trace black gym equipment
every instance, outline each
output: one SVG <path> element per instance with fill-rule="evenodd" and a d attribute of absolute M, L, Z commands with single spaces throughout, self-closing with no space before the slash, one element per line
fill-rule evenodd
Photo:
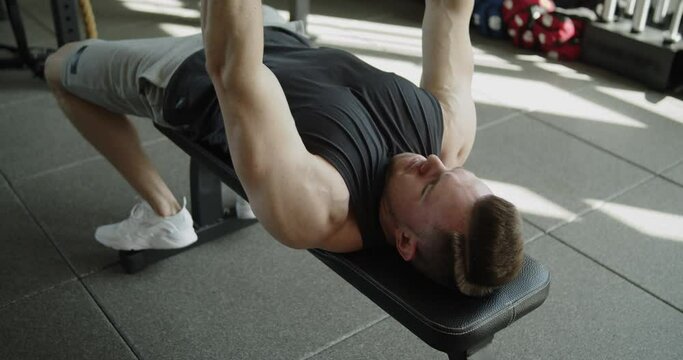
<path fill-rule="evenodd" d="M 290 21 L 294 21 L 301 20 L 305 22 L 308 15 L 310 11 L 310 0 L 290 0 Z"/>
<path fill-rule="evenodd" d="M 26 67 L 30 69 L 37 77 L 43 77 L 45 59 L 55 49 L 47 48 L 33 48 L 29 47 L 17 0 L 5 0 L 5 8 L 7 17 L 11 24 L 16 46 L 0 44 L 0 49 L 6 50 L 10 53 L 10 57 L 0 59 L 0 69 L 18 69 Z M 51 0 L 51 6 L 55 31 L 57 39 L 57 45 L 60 46 L 66 43 L 80 40 L 81 36 L 79 30 L 76 0 Z"/>
<path fill-rule="evenodd" d="M 683 43 L 680 39 L 680 25 L 683 12 L 683 2 L 680 2 L 678 8 L 670 17 L 663 14 L 667 10 L 660 6 L 665 0 L 658 0 L 654 15 L 650 12 L 651 0 L 632 0 L 627 3 L 622 17 L 615 17 L 613 9 L 616 5 L 616 0 L 605 0 L 600 22 L 595 22 L 587 24 L 582 43 L 582 59 L 587 62 L 621 74 L 639 81 L 656 90 L 666 90 L 683 84 Z M 665 18 L 669 20 L 667 29 Z"/>
<path fill-rule="evenodd" d="M 11 24 L 16 46 L 0 44 L 0 50 L 5 50 L 11 54 L 9 58 L 0 58 L 0 69 L 20 69 L 25 67 L 31 70 L 36 76 L 43 78 L 45 59 L 56 49 L 50 48 L 35 48 L 29 47 L 26 34 L 17 0 L 5 0 L 5 7 L 0 6 L 0 20 L 9 19 Z M 81 35 L 78 23 L 78 6 L 75 0 L 50 0 L 53 21 L 58 48 L 67 43 L 81 40 Z M 305 21 L 310 9 L 310 0 L 290 0 L 290 21 L 301 20 Z M 91 11 L 89 3 L 86 13 L 86 32 L 97 33 L 94 29 L 94 24 L 88 24 L 87 11 Z"/>

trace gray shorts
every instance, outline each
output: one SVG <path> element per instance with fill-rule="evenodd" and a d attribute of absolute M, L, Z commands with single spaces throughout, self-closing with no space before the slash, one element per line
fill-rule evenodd
<path fill-rule="evenodd" d="M 117 41 L 87 40 L 70 55 L 64 65 L 62 83 L 65 89 L 78 97 L 117 113 L 148 117 L 160 125 L 169 126 L 164 120 L 162 112 L 164 91 L 174 72 L 186 58 L 203 47 L 201 33 L 193 36 L 138 39 Z M 264 26 L 278 26 L 303 34 L 303 24 L 299 22 L 287 22 L 272 8 L 263 5 Z"/>

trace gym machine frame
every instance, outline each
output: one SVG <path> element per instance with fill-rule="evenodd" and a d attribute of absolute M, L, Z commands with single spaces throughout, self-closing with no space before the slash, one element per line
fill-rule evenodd
<path fill-rule="evenodd" d="M 17 47 L 6 45 L 1 45 L 4 49 L 9 50 L 13 55 L 12 57 L 0 59 L 0 69 L 8 69 L 13 68 L 17 69 L 27 67 L 32 70 L 35 75 L 42 78 L 43 74 L 45 60 L 50 53 L 54 51 L 53 49 L 42 49 L 37 54 L 29 47 L 17 0 L 5 0 L 6 13 L 11 25 Z M 57 39 L 57 45 L 60 46 L 66 43 L 80 40 L 76 0 L 51 0 L 51 7 L 55 32 Z"/>
<path fill-rule="evenodd" d="M 0 47 L 10 51 L 12 57 L 0 59 L 0 69 L 19 69 L 27 67 L 38 77 L 43 77 L 45 59 L 55 49 L 32 49 L 28 43 L 25 30 L 17 0 L 5 0 L 5 11 L 1 13 L 0 19 L 4 20 L 5 16 L 10 20 L 16 46 L 0 44 Z M 81 39 L 79 26 L 76 0 L 50 0 L 54 28 L 57 40 L 57 48 L 67 43 L 77 41 Z M 310 10 L 310 0 L 290 0 L 290 20 L 305 20 Z"/>

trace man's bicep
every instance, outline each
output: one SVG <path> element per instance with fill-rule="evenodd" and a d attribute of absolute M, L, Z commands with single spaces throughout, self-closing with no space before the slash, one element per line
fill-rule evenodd
<path fill-rule="evenodd" d="M 236 169 L 242 181 L 246 183 L 245 190 L 249 191 L 250 183 L 264 176 L 263 172 L 274 167 L 286 165 L 308 154 L 298 133 L 283 90 L 274 74 L 263 63 L 232 75 L 226 81 L 214 79 L 214 83 L 223 116 L 229 148 Z"/>

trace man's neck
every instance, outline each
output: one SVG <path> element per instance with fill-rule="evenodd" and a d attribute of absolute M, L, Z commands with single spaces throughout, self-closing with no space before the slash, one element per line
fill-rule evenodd
<path fill-rule="evenodd" d="M 386 243 L 395 248 L 396 241 L 393 235 L 393 230 L 395 227 L 395 222 L 393 217 L 384 198 L 380 201 L 379 212 L 379 220 L 381 228 L 383 232 Z"/>

